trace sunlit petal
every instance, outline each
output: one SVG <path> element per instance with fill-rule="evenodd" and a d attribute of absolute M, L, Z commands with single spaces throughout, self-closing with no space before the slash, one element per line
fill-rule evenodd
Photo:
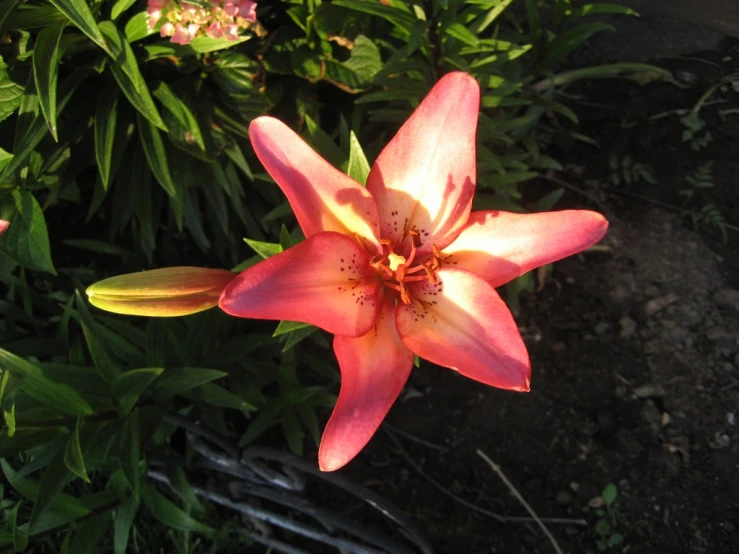
<path fill-rule="evenodd" d="M 596 212 L 581 210 L 562 211 L 531 214 L 520 214 L 498 211 L 472 212 L 468 224 L 456 240 L 444 250 L 444 255 L 453 255 L 447 261 L 456 267 L 466 269 L 480 275 L 495 287 L 499 286 L 534 268 L 553 262 L 578 252 L 596 243 L 605 235 L 608 225 L 606 219 Z"/>
<path fill-rule="evenodd" d="M 342 381 L 338 401 L 323 434 L 319 451 L 319 466 L 324 471 L 333 471 L 343 466 L 358 454 L 374 434 L 407 381 L 413 362 L 413 355 L 401 342 L 396 329 L 394 313 L 396 303 L 390 298 L 386 298 L 380 315 L 374 327 L 365 336 L 354 338 L 337 336 L 334 340 L 334 349 L 341 369 Z"/>
<path fill-rule="evenodd" d="M 334 231 L 352 236 L 356 234 L 376 245 L 379 227 L 379 220 L 376 204 L 367 190 L 355 181 L 331 165 L 318 154 L 293 131 L 279 120 L 265 116 L 254 119 L 249 128 L 249 135 L 255 151 L 261 162 L 286 195 L 304 233 L 308 237 L 321 231 Z"/>
<path fill-rule="evenodd" d="M 219 304 L 225 312 L 238 317 L 277 320 L 292 320 L 312 324 L 332 333 L 354 337 L 364 335 L 373 327 L 380 309 L 381 285 L 374 270 L 369 266 L 370 258 L 368 252 L 353 239 L 339 233 L 326 232 L 313 235 L 305 241 L 244 271 L 226 287 Z"/>
<path fill-rule="evenodd" d="M 380 214 L 382 236 L 398 243 L 407 229 L 414 228 L 419 231 L 423 245 L 418 254 L 430 253 L 433 243 L 442 248 L 452 242 L 467 221 L 475 186 L 475 137 L 479 106 L 479 87 L 475 79 L 466 73 L 456 72 L 447 75 L 440 80 L 378 157 L 368 177 L 367 188 L 376 199 Z"/>
<path fill-rule="evenodd" d="M 413 300 L 411 304 L 399 304 L 396 313 L 396 321 L 399 334 L 404 344 L 417 355 L 432 362 L 458 371 L 463 375 L 492 386 L 519 391 L 529 391 L 530 367 L 527 351 L 511 314 L 492 286 L 472 272 L 450 268 L 437 271 L 438 282 L 434 285 L 427 281 L 409 286 Z"/>

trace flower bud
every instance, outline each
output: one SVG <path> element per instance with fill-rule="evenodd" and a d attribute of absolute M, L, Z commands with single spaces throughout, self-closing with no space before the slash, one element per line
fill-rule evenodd
<path fill-rule="evenodd" d="M 222 291 L 236 275 L 228 270 L 193 267 L 172 267 L 122 275 L 109 278 L 91 285 L 86 291 L 91 303 L 98 308 L 119 314 L 161 317 L 172 317 L 188 315 L 208 309 L 217 305 Z"/>

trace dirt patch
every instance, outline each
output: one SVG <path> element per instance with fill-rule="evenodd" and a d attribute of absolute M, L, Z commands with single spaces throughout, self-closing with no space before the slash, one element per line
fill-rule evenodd
<path fill-rule="evenodd" d="M 508 489 L 475 452 L 481 448 L 499 465 L 540 516 L 585 519 L 586 525 L 552 523 L 548 526 L 566 552 L 598 552 L 598 540 L 622 534 L 622 541 L 606 551 L 638 553 L 739 553 L 739 427 L 739 265 L 739 235 L 730 230 L 725 241 L 716 231 L 697 231 L 686 214 L 711 200 L 720 210 L 727 224 L 738 224 L 737 137 L 724 129 L 733 121 L 717 112 L 728 107 L 728 100 L 702 112 L 714 139 L 698 152 L 680 138 L 683 125 L 676 114 L 649 121 L 650 114 L 693 106 L 706 87 L 725 76 L 732 56 L 739 57 L 735 43 L 725 43 L 723 50 L 697 56 L 700 61 L 673 60 L 671 70 L 681 69 L 696 76 L 695 87 L 600 83 L 573 91 L 587 101 L 613 106 L 613 110 L 587 109 L 579 131 L 596 139 L 601 149 L 592 152 L 579 145 L 570 146 L 566 158 L 598 181 L 608 180 L 610 157 L 632 153 L 658 181 L 652 186 L 642 182 L 597 189 L 611 212 L 611 228 L 605 243 L 612 251 L 576 256 L 557 265 L 544 290 L 525 304 L 519 321 L 533 361 L 532 393 L 516 394 L 484 387 L 448 371 L 426 365 L 413 373 L 404 399 L 390 412 L 390 424 L 441 449 L 397 435 L 405 452 L 381 432 L 346 473 L 370 484 L 417 518 L 428 531 L 439 553 L 553 553 L 551 545 L 534 523 L 499 523 L 451 499 L 448 492 L 480 507 L 506 515 L 527 515 Z M 706 161 L 713 161 L 713 188 L 692 207 L 679 193 L 684 177 Z M 609 511 L 608 530 L 603 531 L 600 494 L 609 483 L 619 492 Z M 627 193 L 637 193 L 674 208 L 657 208 L 652 201 L 636 200 Z M 418 469 L 447 489 L 443 493 L 427 481 Z"/>

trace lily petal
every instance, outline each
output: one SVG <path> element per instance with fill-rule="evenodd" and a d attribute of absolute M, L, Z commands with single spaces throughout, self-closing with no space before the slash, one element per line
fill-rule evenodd
<path fill-rule="evenodd" d="M 306 238 L 323 231 L 333 231 L 352 236 L 356 234 L 376 246 L 379 233 L 379 219 L 376 204 L 368 191 L 355 181 L 328 163 L 284 123 L 272 117 L 265 116 L 254 119 L 249 128 L 250 139 L 258 158 L 286 195 Z"/>
<path fill-rule="evenodd" d="M 464 226 L 470 212 L 476 177 L 475 154 L 475 137 L 479 106 L 479 87 L 475 79 L 466 73 L 457 72 L 446 75 L 438 82 L 378 157 L 368 177 L 367 188 L 376 199 L 380 214 L 382 237 L 393 241 L 397 246 L 404 237 L 406 230 L 414 228 L 419 232 L 422 245 L 419 251 L 420 255 L 431 253 L 433 243 L 440 249 L 451 243 Z"/>
<path fill-rule="evenodd" d="M 10 224 L 8 221 L 0 219 L 0 235 L 4 233 L 6 231 Z"/>
<path fill-rule="evenodd" d="M 353 239 L 339 233 L 326 232 L 313 235 L 305 241 L 244 271 L 225 288 L 218 305 L 229 315 L 248 318 L 299 321 L 315 325 L 331 333 L 355 337 L 365 335 L 375 324 L 381 305 L 381 284 L 371 266 L 369 253 Z"/>
<path fill-rule="evenodd" d="M 539 266 L 559 260 L 583 250 L 599 241 L 607 232 L 608 222 L 600 213 L 582 210 L 567 210 L 530 214 L 521 214 L 499 211 L 485 211 L 473 212 L 466 227 L 453 243 L 444 250 L 444 255 L 452 255 L 446 261 L 458 268 L 467 269 L 482 277 L 495 287 L 499 286 Z"/>
<path fill-rule="evenodd" d="M 319 468 L 324 471 L 333 471 L 343 466 L 356 456 L 369 441 L 376 431 L 404 386 L 412 369 L 413 355 L 402 343 L 397 333 L 394 314 L 395 306 L 393 299 L 386 295 L 380 315 L 373 329 L 362 337 L 354 338 L 336 336 L 334 340 L 334 350 L 339 362 L 342 378 L 338 401 L 323 434 L 319 450 Z"/>
<path fill-rule="evenodd" d="M 527 351 L 511 314 L 492 286 L 476 275 L 468 271 L 450 268 L 443 268 L 437 272 L 438 281 L 435 285 L 428 281 L 408 286 L 413 299 L 411 304 L 399 304 L 396 313 L 396 323 L 401 340 L 414 353 L 436 364 L 451 368 L 470 378 L 495 387 L 519 391 L 529 391 L 530 365 Z"/>

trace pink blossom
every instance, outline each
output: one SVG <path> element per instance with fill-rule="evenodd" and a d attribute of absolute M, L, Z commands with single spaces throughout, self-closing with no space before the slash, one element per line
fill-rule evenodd
<path fill-rule="evenodd" d="M 174 26 L 171 22 L 166 22 L 160 29 L 160 36 L 163 38 L 173 35 L 175 31 L 175 27 Z"/>

